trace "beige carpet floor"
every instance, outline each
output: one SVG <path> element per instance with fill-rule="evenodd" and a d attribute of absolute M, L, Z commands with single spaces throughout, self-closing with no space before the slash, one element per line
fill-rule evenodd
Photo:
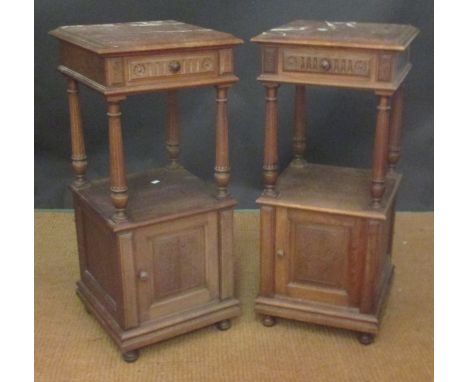
<path fill-rule="evenodd" d="M 366 347 L 359 344 L 351 332 L 284 320 L 271 328 L 263 327 L 253 312 L 253 302 L 257 291 L 259 266 L 258 213 L 254 211 L 240 211 L 235 213 L 235 246 L 236 292 L 241 301 L 243 314 L 227 332 L 220 332 L 211 326 L 143 349 L 137 363 L 129 364 L 122 361 L 116 348 L 95 320 L 87 314 L 74 292 L 79 273 L 73 216 L 72 212 L 45 212 L 37 211 L 35 216 L 35 372 L 37 381 L 88 381 L 92 382 L 121 381 L 221 381 L 257 382 L 270 381 L 357 381 L 421 382 L 433 380 L 433 213 L 401 213 L 397 215 L 393 258 L 396 266 L 396 273 L 380 334 L 373 345 Z"/>

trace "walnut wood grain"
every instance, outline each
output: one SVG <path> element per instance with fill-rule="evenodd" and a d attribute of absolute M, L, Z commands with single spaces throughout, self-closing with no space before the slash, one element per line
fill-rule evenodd
<path fill-rule="evenodd" d="M 264 85 L 266 93 L 265 101 L 266 103 L 265 107 L 264 158 L 263 169 L 264 195 L 275 197 L 277 193 L 275 188 L 278 175 L 278 107 L 277 102 L 278 84 L 266 83 Z"/>
<path fill-rule="evenodd" d="M 86 179 L 87 159 L 83 131 L 78 90 L 78 85 L 76 81 L 70 78 L 67 78 L 67 88 L 69 109 L 71 137 L 71 154 L 72 166 L 75 177 L 73 184 L 74 187 L 83 187 L 87 183 Z"/>
<path fill-rule="evenodd" d="M 395 93 L 392 98 L 391 108 L 390 123 L 389 142 L 388 157 L 389 171 L 393 173 L 400 159 L 401 153 L 401 145 L 402 123 L 403 115 L 404 93 L 404 86 L 402 85 Z"/>
<path fill-rule="evenodd" d="M 306 113 L 305 109 L 306 99 L 306 87 L 302 85 L 296 85 L 295 88 L 295 104 L 294 121 L 293 144 L 293 150 L 294 158 L 292 164 L 296 166 L 304 166 L 305 162 L 304 158 L 304 154 L 306 149 Z"/>
<path fill-rule="evenodd" d="M 166 120 L 166 148 L 168 155 L 170 163 L 169 164 L 170 168 L 176 168 L 180 167 L 179 157 L 180 155 L 179 126 L 178 113 L 178 108 L 177 93 L 175 90 L 167 91 Z"/>
<path fill-rule="evenodd" d="M 216 154 L 215 159 L 216 163 L 214 168 L 215 172 L 214 176 L 217 186 L 217 198 L 222 199 L 228 197 L 228 186 L 230 178 L 229 152 L 228 137 L 228 126 L 227 103 L 228 99 L 227 97 L 229 86 L 216 86 L 216 102 L 217 106 L 216 119 Z"/>

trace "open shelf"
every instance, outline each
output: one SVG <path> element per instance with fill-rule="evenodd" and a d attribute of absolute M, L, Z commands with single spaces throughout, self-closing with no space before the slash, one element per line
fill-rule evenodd
<path fill-rule="evenodd" d="M 129 221 L 115 225 L 111 218 L 115 210 L 110 197 L 110 187 L 108 178 L 90 182 L 89 186 L 81 189 L 71 188 L 77 196 L 85 200 L 89 207 L 103 217 L 116 230 L 122 230 L 170 219 L 181 217 L 187 214 L 192 214 L 232 206 L 236 204 L 235 200 L 231 197 L 221 200 L 216 199 L 216 189 L 214 185 L 203 181 L 183 168 L 173 168 L 162 167 L 139 173 L 130 174 L 127 178 L 129 199 L 126 211 Z"/>
<path fill-rule="evenodd" d="M 256 202 L 262 204 L 340 214 L 359 216 L 380 219 L 385 219 L 386 213 L 394 200 L 401 178 L 398 174 L 388 175 L 386 181 L 386 190 L 381 203 L 381 208 L 375 210 L 371 205 L 370 191 L 371 179 L 371 171 L 366 169 L 340 167 L 307 163 L 302 167 L 289 166 L 279 177 L 276 188 L 279 193 L 278 197 L 270 197 L 262 195 Z"/>

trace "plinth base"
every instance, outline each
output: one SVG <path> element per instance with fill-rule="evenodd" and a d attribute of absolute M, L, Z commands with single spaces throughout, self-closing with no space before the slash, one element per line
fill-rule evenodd
<path fill-rule="evenodd" d="M 332 304 L 324 304 L 290 298 L 285 296 L 277 295 L 271 298 L 258 296 L 255 302 L 255 311 L 259 314 L 266 315 L 272 324 L 266 324 L 263 322 L 265 326 L 272 326 L 276 323 L 274 319 L 276 317 L 300 321 L 356 331 L 362 333 L 377 334 L 388 294 L 393 276 L 393 266 L 384 285 L 384 289 L 377 304 L 378 305 L 375 314 L 364 314 L 360 312 L 358 308 L 336 306 Z"/>
<path fill-rule="evenodd" d="M 233 298 L 222 301 L 215 301 L 197 308 L 162 318 L 132 329 L 123 330 L 104 307 L 93 296 L 87 287 L 83 283 L 77 282 L 77 293 L 87 309 L 89 309 L 104 329 L 107 332 L 117 345 L 122 354 L 153 344 L 166 340 L 185 333 L 234 318 L 240 315 L 240 310 L 239 301 Z"/>

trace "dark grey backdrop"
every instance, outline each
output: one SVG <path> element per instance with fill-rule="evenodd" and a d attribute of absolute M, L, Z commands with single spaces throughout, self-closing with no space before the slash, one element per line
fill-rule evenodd
<path fill-rule="evenodd" d="M 46 32 L 62 25 L 174 19 L 231 33 L 245 40 L 245 44 L 235 50 L 236 74 L 242 79 L 230 92 L 230 141 L 232 174 L 231 193 L 240 201 L 239 208 L 254 208 L 256 198 L 261 190 L 261 180 L 264 97 L 263 87 L 255 81 L 259 70 L 259 50 L 249 39 L 263 31 L 296 19 L 324 19 L 334 21 L 382 22 L 411 24 L 422 30 L 412 47 L 413 69 L 407 80 L 407 93 L 404 119 L 405 127 L 402 159 L 399 168 L 404 174 L 398 205 L 398 210 L 433 210 L 433 4 L 431 0 L 373 0 L 285 1 L 277 0 L 263 1 L 241 0 L 221 1 L 207 0 L 133 1 L 111 0 L 36 0 L 35 6 L 35 208 L 71 208 L 67 187 L 72 178 L 69 162 L 69 139 L 68 114 L 64 80 L 56 70 L 58 53 L 57 42 Z M 319 163 L 363 167 L 369 167 L 375 121 L 375 99 L 372 93 L 326 89 L 308 88 L 308 160 Z M 130 97 L 122 105 L 127 170 L 132 172 L 165 163 L 164 138 L 164 96 L 160 93 Z M 188 169 L 204 179 L 211 178 L 214 159 L 214 89 L 208 88 L 181 91 L 182 160 Z M 103 98 L 84 88 L 81 95 L 88 159 L 88 177 L 93 178 L 107 176 L 107 128 Z M 291 157 L 291 138 L 293 87 L 281 86 L 280 91 L 280 164 L 283 169 Z"/>

